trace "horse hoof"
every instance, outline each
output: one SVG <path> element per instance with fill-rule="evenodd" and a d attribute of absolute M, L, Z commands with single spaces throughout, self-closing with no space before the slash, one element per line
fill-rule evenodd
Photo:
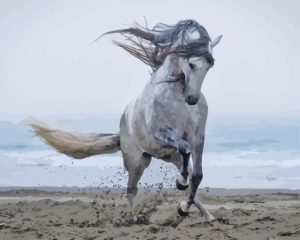
<path fill-rule="evenodd" d="M 216 220 L 213 215 L 209 214 L 205 217 L 205 222 L 211 224 L 216 221 Z"/>
<path fill-rule="evenodd" d="M 176 181 L 176 186 L 178 190 L 186 190 L 187 189 L 189 185 L 182 185 L 178 180 L 177 178 Z"/>
<path fill-rule="evenodd" d="M 183 217 L 187 217 L 189 214 L 189 212 L 184 212 L 181 208 L 181 206 L 179 206 L 178 209 L 178 214 Z"/>

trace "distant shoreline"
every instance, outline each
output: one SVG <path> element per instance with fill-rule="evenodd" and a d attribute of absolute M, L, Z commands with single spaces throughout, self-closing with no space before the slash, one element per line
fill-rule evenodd
<path fill-rule="evenodd" d="M 95 193 L 104 192 L 108 190 L 115 192 L 123 192 L 127 189 L 123 187 L 118 188 L 110 187 L 69 187 L 47 186 L 30 186 L 32 187 L 24 186 L 0 186 L 0 196 L 8 194 L 13 194 L 16 192 L 21 195 L 51 193 Z M 199 187 L 198 193 L 203 193 L 214 196 L 215 195 L 225 196 L 236 195 L 242 195 L 269 194 L 300 194 L 300 189 L 270 189 L 248 188 L 203 188 Z M 147 189 L 143 188 L 139 189 L 139 194 L 145 191 L 152 192 L 159 191 L 159 189 L 157 188 L 152 187 Z M 170 188 L 164 187 L 161 191 L 176 191 L 176 188 Z"/>

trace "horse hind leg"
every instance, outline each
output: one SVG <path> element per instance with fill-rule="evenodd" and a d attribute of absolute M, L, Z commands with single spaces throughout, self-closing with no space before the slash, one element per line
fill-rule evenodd
<path fill-rule="evenodd" d="M 127 194 L 128 200 L 130 207 L 133 207 L 133 200 L 136 195 L 138 191 L 137 185 L 142 175 L 143 170 L 141 166 L 137 166 L 139 167 L 131 168 L 128 171 L 128 179 L 127 190 Z"/>
<path fill-rule="evenodd" d="M 145 169 L 150 163 L 151 159 L 150 157 L 146 157 L 142 155 L 142 156 L 134 160 L 137 160 L 135 161 L 129 161 L 127 159 L 127 166 L 126 168 L 128 172 L 128 176 L 127 193 L 128 201 L 130 206 L 133 207 L 134 203 L 133 202 L 134 198 L 136 195 L 138 191 L 138 187 L 137 186 L 140 179 Z"/>

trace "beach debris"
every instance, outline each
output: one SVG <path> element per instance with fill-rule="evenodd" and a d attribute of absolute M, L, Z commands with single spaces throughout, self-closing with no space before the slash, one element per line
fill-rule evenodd
<path fill-rule="evenodd" d="M 251 210 L 247 210 L 239 208 L 236 208 L 232 210 L 232 214 L 235 216 L 250 216 L 252 211 Z"/>
<path fill-rule="evenodd" d="M 300 230 L 294 232 L 290 231 L 280 232 L 276 235 L 281 236 L 290 236 L 295 235 L 296 236 L 300 236 Z"/>
<path fill-rule="evenodd" d="M 256 219 L 255 221 L 258 222 L 264 222 L 269 221 L 273 222 L 274 221 L 278 221 L 276 219 L 270 216 L 264 216 L 266 217 Z"/>
<path fill-rule="evenodd" d="M 226 225 L 234 225 L 230 223 L 229 219 L 221 217 L 220 217 L 216 219 L 219 223 Z"/>
<path fill-rule="evenodd" d="M 0 222 L 0 229 L 8 228 L 8 227 L 7 223 L 2 222 L 1 224 Z"/>
<path fill-rule="evenodd" d="M 157 222 L 158 225 L 166 227 L 168 226 L 176 228 L 184 219 L 184 217 L 182 217 L 176 213 L 172 215 L 165 219 L 161 220 Z"/>

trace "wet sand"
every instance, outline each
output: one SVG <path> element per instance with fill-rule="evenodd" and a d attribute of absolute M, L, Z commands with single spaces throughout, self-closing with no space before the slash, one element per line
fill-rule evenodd
<path fill-rule="evenodd" d="M 145 240 L 164 239 L 237 239 L 249 240 L 260 239 L 266 240 L 277 239 L 300 239 L 300 191 L 276 190 L 262 190 L 240 189 L 236 190 L 216 189 L 202 189 L 199 194 L 201 200 L 207 209 L 215 216 L 216 220 L 211 223 L 205 223 L 203 218 L 194 206 L 190 210 L 190 215 L 184 218 L 177 215 L 177 206 L 180 201 L 186 199 L 186 193 L 173 189 L 164 190 L 151 189 L 141 190 L 138 194 L 135 207 L 131 210 L 128 205 L 125 190 L 108 188 L 98 189 L 64 188 L 46 188 L 34 189 L 0 188 L 0 240 L 17 239 L 30 240 L 37 239 L 62 240 L 66 239 L 70 240 L 139 239 Z"/>

